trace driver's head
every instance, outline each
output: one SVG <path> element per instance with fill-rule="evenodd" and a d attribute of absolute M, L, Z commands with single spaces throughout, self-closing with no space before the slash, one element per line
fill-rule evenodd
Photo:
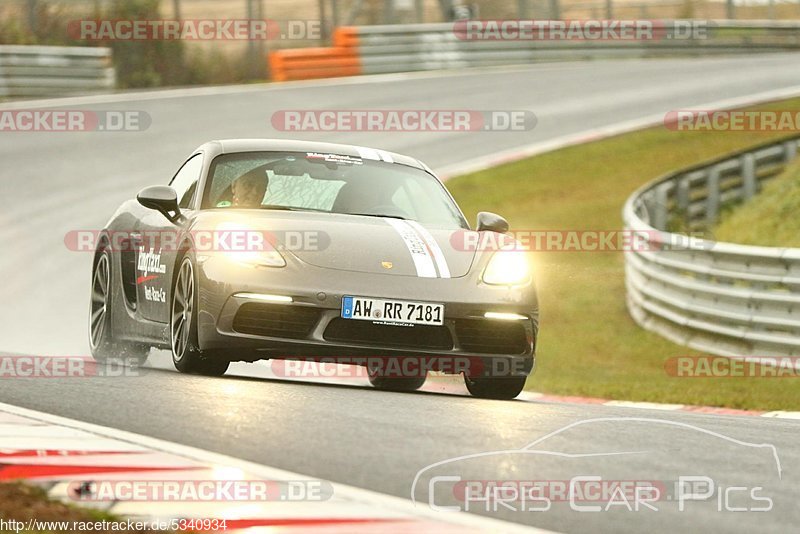
<path fill-rule="evenodd" d="M 232 194 L 232 204 L 234 207 L 247 208 L 257 208 L 261 206 L 267 190 L 268 184 L 268 178 L 263 170 L 248 172 L 237 179 L 231 184 Z"/>

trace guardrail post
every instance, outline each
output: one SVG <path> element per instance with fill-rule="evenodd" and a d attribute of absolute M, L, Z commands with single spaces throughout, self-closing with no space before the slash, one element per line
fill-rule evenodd
<path fill-rule="evenodd" d="M 653 227 L 659 230 L 666 230 L 668 210 L 668 197 L 669 183 L 658 185 L 655 190 L 655 201 L 654 212 L 651 220 Z"/>
<path fill-rule="evenodd" d="M 528 0 L 518 0 L 518 18 L 525 19 L 529 17 L 528 12 Z"/>
<path fill-rule="evenodd" d="M 730 20 L 736 19 L 735 18 L 735 10 L 734 1 L 732 0 L 726 0 L 726 18 Z"/>
<path fill-rule="evenodd" d="M 561 18 L 560 11 L 560 7 L 559 0 L 550 0 L 549 4 L 550 8 L 550 19 L 557 20 Z"/>
<path fill-rule="evenodd" d="M 796 158 L 798 149 L 798 145 L 797 141 L 789 141 L 784 144 L 784 160 L 787 164 Z"/>
<path fill-rule="evenodd" d="M 689 193 L 689 181 L 687 177 L 684 177 L 677 182 L 677 194 L 676 199 L 678 211 L 681 217 L 686 217 L 688 223 Z"/>
<path fill-rule="evenodd" d="M 32 33 L 36 33 L 38 28 L 37 12 L 38 12 L 37 0 L 27 0 L 28 21 L 29 27 Z"/>
<path fill-rule="evenodd" d="M 742 156 L 742 165 L 743 191 L 742 200 L 750 200 L 756 194 L 758 185 L 757 183 L 755 169 L 755 157 L 751 152 Z"/>
<path fill-rule="evenodd" d="M 719 211 L 719 204 L 720 188 L 719 184 L 720 176 L 720 172 L 719 167 L 715 166 L 710 168 L 707 180 L 706 217 L 707 226 L 710 226 L 716 223 Z"/>

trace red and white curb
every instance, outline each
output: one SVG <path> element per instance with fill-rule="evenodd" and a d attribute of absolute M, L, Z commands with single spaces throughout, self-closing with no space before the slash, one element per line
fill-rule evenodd
<path fill-rule="evenodd" d="M 764 411 L 678 404 L 626 401 L 587 397 L 550 395 L 541 393 L 527 391 L 520 394 L 519 399 L 534 402 L 565 404 L 590 404 L 614 407 L 633 408 L 666 411 L 678 411 L 714 415 L 726 415 L 755 416 L 785 419 L 800 419 L 800 411 Z"/>
<path fill-rule="evenodd" d="M 98 508 L 122 517 L 145 521 L 180 519 L 225 520 L 225 532 L 269 528 L 270 533 L 291 532 L 359 533 L 374 532 L 545 532 L 534 528 L 466 513 L 442 513 L 404 499 L 310 477 L 170 442 L 0 403 L 0 481 L 25 480 L 45 487 L 52 498 Z M 326 500 L 258 501 L 116 501 L 78 500 L 70 494 L 82 483 L 142 481 L 267 481 L 273 486 L 304 480 L 322 482 L 329 492 Z"/>

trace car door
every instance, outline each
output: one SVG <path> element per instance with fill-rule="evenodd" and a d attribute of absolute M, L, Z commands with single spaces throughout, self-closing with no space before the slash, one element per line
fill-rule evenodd
<path fill-rule="evenodd" d="M 174 222 L 158 211 L 150 210 L 139 222 L 137 229 L 139 244 L 136 248 L 136 277 L 138 308 L 140 316 L 145 319 L 167 323 L 169 319 L 171 300 L 171 288 L 179 242 L 185 227 L 194 214 L 195 198 L 203 166 L 203 154 L 195 154 L 184 163 L 169 184 L 177 193 L 178 203 L 182 216 Z"/>

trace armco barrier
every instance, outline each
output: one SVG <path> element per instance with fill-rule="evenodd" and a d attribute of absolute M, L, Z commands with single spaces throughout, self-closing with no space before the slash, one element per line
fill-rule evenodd
<path fill-rule="evenodd" d="M 71 94 L 83 94 L 114 89 L 115 84 L 115 76 L 112 64 L 111 50 L 107 48 L 3 45 L 0 48 L 0 97 L 26 97 L 55 96 Z"/>
<path fill-rule="evenodd" d="M 270 68 L 275 81 L 367 74 L 405 72 L 596 58 L 675 56 L 765 52 L 800 49 L 800 22 L 786 21 L 712 21 L 706 37 L 686 40 L 664 39 L 637 41 L 479 40 L 466 40 L 459 36 L 454 23 L 341 27 L 334 31 L 332 48 L 295 49 L 275 51 L 269 55 Z"/>
<path fill-rule="evenodd" d="M 787 162 L 796 158 L 800 136 L 723 157 L 716 161 L 673 173 L 642 187 L 627 200 L 623 213 L 626 228 L 649 237 L 654 246 L 625 253 L 627 300 L 629 312 L 638 324 L 673 341 L 705 352 L 727 356 L 800 356 L 800 249 L 748 246 L 704 240 L 686 239 L 668 230 L 699 230 L 716 221 L 721 209 L 733 203 L 748 199 L 757 193 L 763 184 L 781 172 Z"/>

